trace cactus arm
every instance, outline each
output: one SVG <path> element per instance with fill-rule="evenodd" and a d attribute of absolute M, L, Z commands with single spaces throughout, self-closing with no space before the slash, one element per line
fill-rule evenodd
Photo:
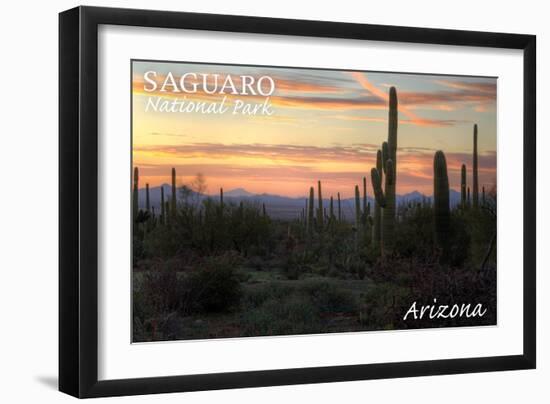
<path fill-rule="evenodd" d="M 387 142 L 383 142 L 382 147 L 382 159 L 381 164 L 382 162 L 382 168 L 384 172 L 384 175 L 386 172 L 386 165 L 389 158 L 390 158 L 389 153 L 389 147 Z"/>
<path fill-rule="evenodd" d="M 376 203 L 381 207 L 385 207 L 386 203 L 385 197 L 382 188 L 380 175 L 378 170 L 372 167 L 371 172 L 371 180 L 373 188 L 373 191 L 375 195 Z"/>

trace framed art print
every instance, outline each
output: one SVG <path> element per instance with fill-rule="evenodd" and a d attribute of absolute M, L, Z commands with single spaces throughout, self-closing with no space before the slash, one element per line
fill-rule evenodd
<path fill-rule="evenodd" d="M 80 7 L 60 14 L 60 390 L 78 397 L 92 397 L 535 368 L 535 36 L 169 12 Z"/>

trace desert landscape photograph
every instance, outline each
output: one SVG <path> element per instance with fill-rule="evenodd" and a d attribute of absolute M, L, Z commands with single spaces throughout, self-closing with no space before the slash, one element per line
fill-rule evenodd
<path fill-rule="evenodd" d="M 128 186 L 132 203 L 132 284 L 133 342 L 358 332 L 497 325 L 497 78 L 485 77 L 210 64 L 133 60 L 132 65 L 132 179 Z"/>

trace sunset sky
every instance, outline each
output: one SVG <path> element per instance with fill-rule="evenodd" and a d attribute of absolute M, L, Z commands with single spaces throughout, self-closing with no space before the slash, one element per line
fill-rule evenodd
<path fill-rule="evenodd" d="M 496 113 L 497 79 L 389 73 L 255 67 L 133 61 L 133 165 L 140 168 L 140 186 L 155 186 L 170 182 L 170 168 L 176 167 L 179 185 L 190 182 L 198 172 L 206 177 L 208 193 L 215 194 L 221 186 L 227 191 L 238 187 L 251 192 L 304 197 L 319 179 L 323 182 L 324 194 L 328 197 L 340 192 L 344 198 L 352 197 L 355 185 L 366 175 L 371 196 L 370 171 L 375 164 L 376 152 L 387 138 L 388 92 L 390 86 L 396 86 L 399 105 L 399 117 L 397 163 L 397 193 L 402 194 L 416 190 L 430 196 L 433 192 L 433 156 L 436 150 L 443 150 L 447 158 L 451 189 L 460 190 L 460 164 L 466 163 L 468 171 L 468 186 L 471 182 L 473 123 L 479 126 L 478 144 L 480 184 L 490 188 L 496 181 Z M 277 88 L 269 100 L 274 111 L 273 116 L 193 113 L 144 111 L 149 97 L 180 98 L 189 101 L 219 102 L 223 95 L 200 92 L 195 94 L 144 92 L 144 72 L 155 70 L 161 78 L 171 71 L 176 77 L 187 72 L 219 74 L 222 82 L 225 76 L 249 75 L 255 77 L 272 76 Z M 228 96 L 229 105 L 237 99 L 247 102 L 262 103 L 266 97 L 249 95 Z"/>

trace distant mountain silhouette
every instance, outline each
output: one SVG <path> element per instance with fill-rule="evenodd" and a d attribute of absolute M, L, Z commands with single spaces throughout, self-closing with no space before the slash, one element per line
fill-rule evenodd
<path fill-rule="evenodd" d="M 231 190 L 224 191 L 224 201 L 227 203 L 233 203 L 237 204 L 242 201 L 259 205 L 265 204 L 267 212 L 271 217 L 279 219 L 293 219 L 299 216 L 301 211 L 305 206 L 306 197 L 289 197 L 264 193 L 265 194 L 255 194 L 243 188 L 239 188 Z M 419 202 L 425 199 L 431 202 L 433 198 L 416 191 L 396 196 L 396 201 L 398 205 L 404 203 L 415 202 Z M 342 211 L 346 219 L 353 220 L 355 216 L 355 203 L 354 198 L 342 199 Z M 150 204 L 158 213 L 160 210 L 161 190 L 161 186 L 150 188 Z M 453 207 L 460 203 L 460 193 L 454 190 L 450 190 L 450 205 Z M 218 199 L 220 195 L 200 195 L 193 193 L 189 196 L 191 200 L 198 201 L 208 198 Z M 139 190 L 139 207 L 144 208 L 146 204 L 146 193 L 144 187 Z M 169 201 L 171 197 L 171 186 L 168 184 L 163 184 L 165 197 L 165 201 Z M 323 198 L 323 206 L 329 209 L 330 198 Z M 368 199 L 372 207 L 374 200 L 369 194 Z M 334 203 L 335 214 L 337 207 L 337 202 L 335 198 Z M 181 199 L 180 194 L 177 199 Z"/>
<path fill-rule="evenodd" d="M 224 190 L 224 196 L 235 197 L 244 197 L 253 196 L 256 194 L 247 191 L 243 188 L 238 188 L 225 192 Z"/>

